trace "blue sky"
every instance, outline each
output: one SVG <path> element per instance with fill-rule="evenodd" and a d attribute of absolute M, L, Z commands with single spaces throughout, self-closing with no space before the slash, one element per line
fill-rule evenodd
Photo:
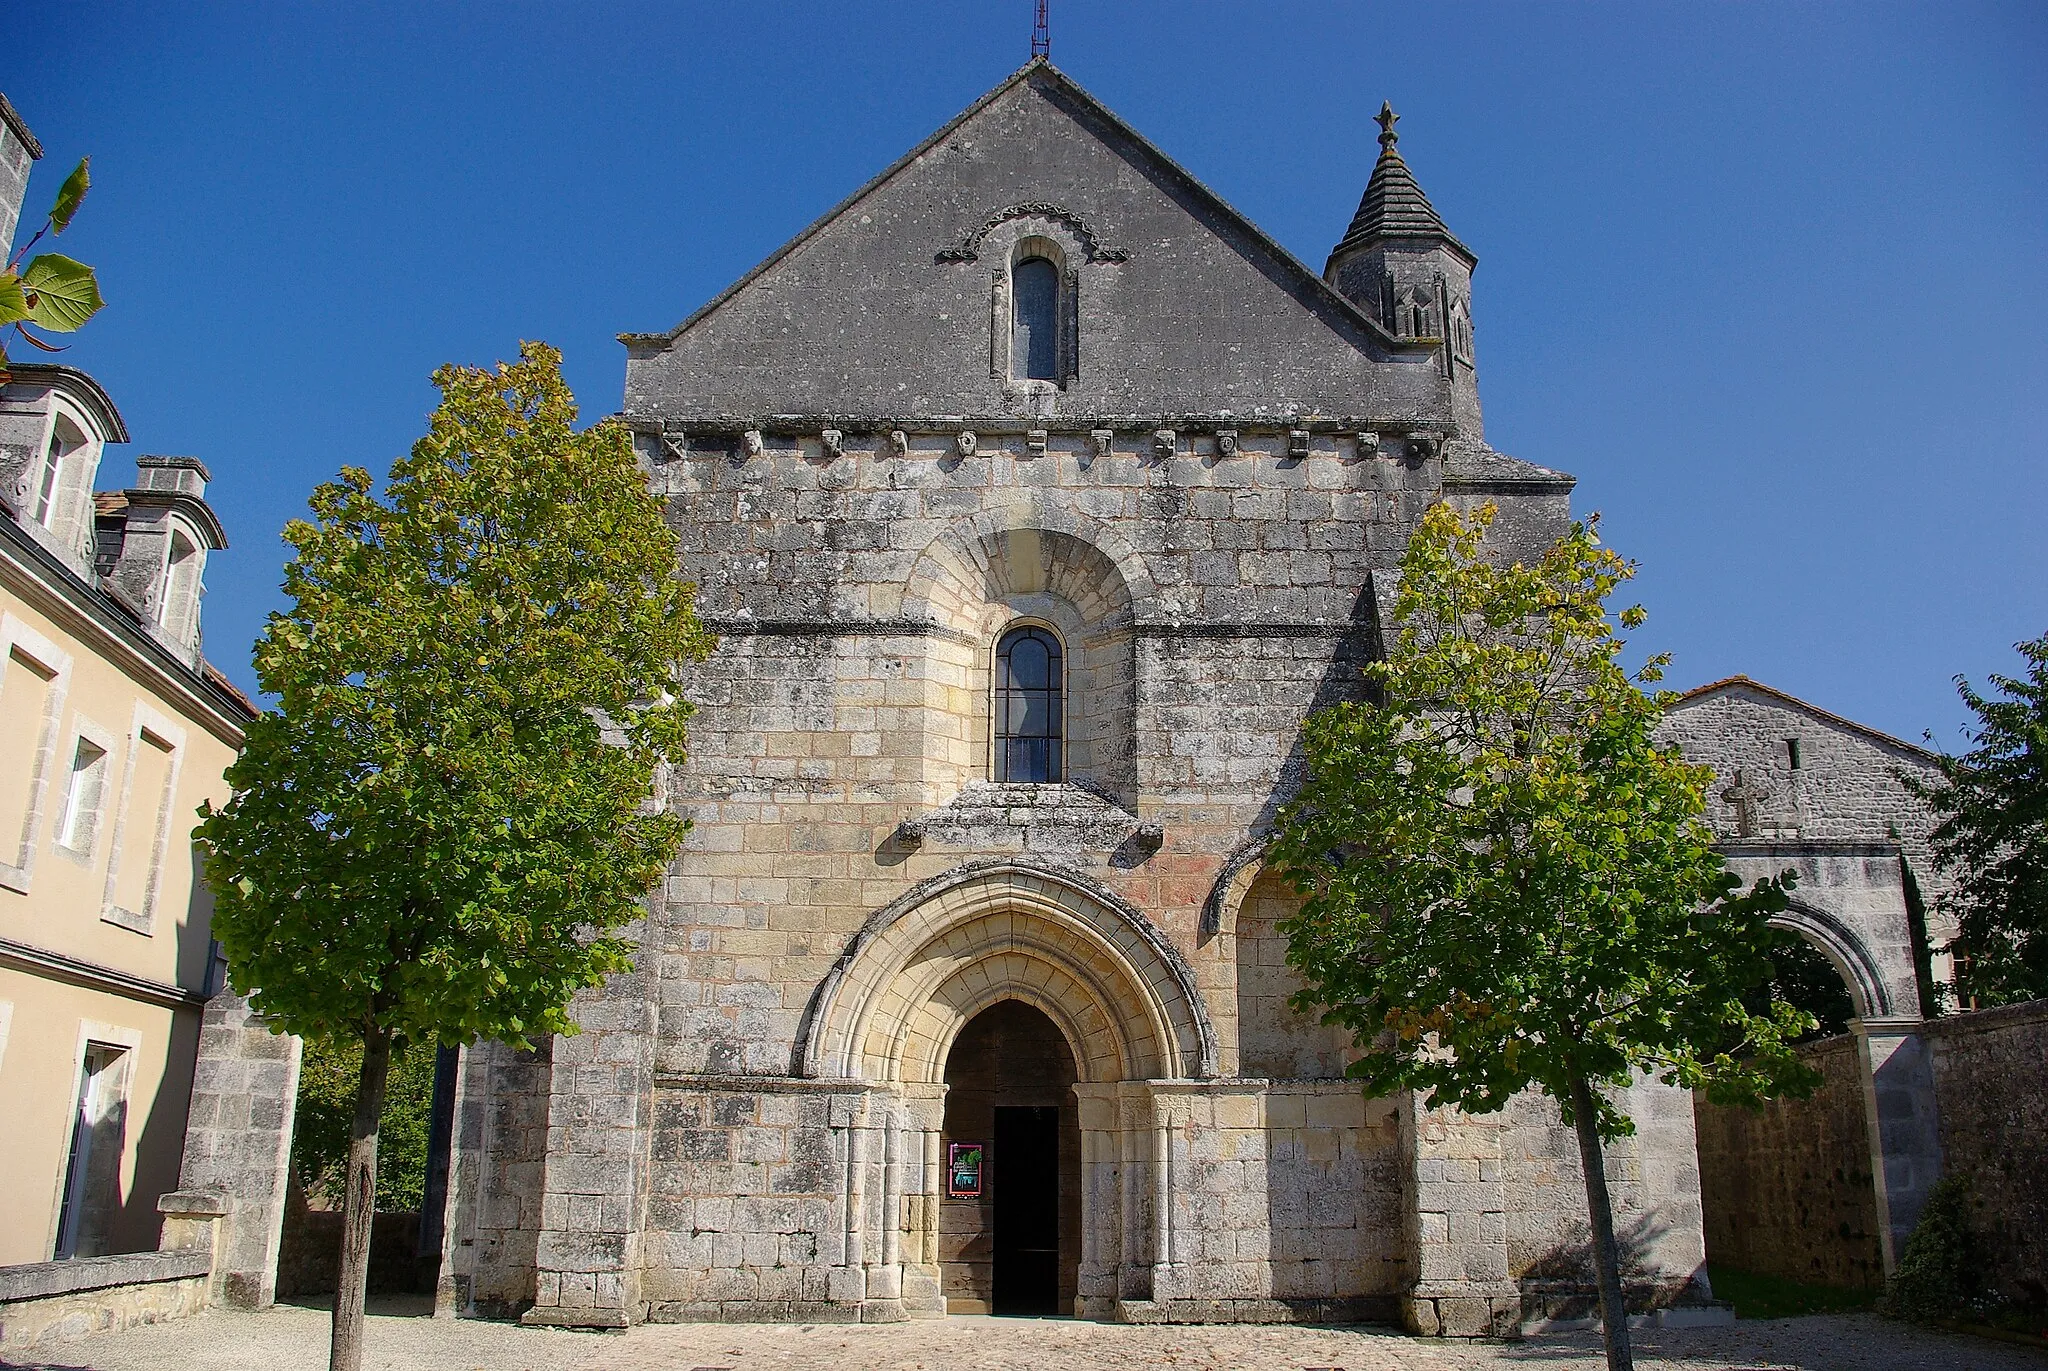
<path fill-rule="evenodd" d="M 1403 153 L 1451 226 L 1480 256 L 1474 306 L 1488 438 L 1503 450 L 1578 475 L 1577 508 L 1602 511 L 1609 541 L 1642 562 L 1643 645 L 1673 651 L 1679 687 L 1742 672 L 1893 733 L 1955 746 L 1965 718 L 1949 679 L 2017 669 L 2010 644 L 2048 628 L 2048 5 L 1430 5 L 1053 1 L 1053 60 L 1315 268 L 1352 214 L 1375 151 L 1369 119 L 1386 97 L 1402 112 Z M 109 305 L 66 357 L 107 384 L 143 451 L 203 456 L 233 545 L 208 566 L 209 656 L 253 690 L 247 647 L 278 600 L 282 523 L 344 462 L 384 469 L 422 431 L 440 361 L 491 362 L 530 336 L 556 343 L 590 419 L 617 408 L 624 368 L 616 332 L 669 327 L 1025 60 L 1031 0 L 806 4 L 232 4 L 32 3 L 11 8 L 0 84 L 45 145 L 28 206 L 39 214 L 72 160 L 92 153 L 97 187 L 63 246 L 98 267 Z M 122 455 L 101 484 L 131 479 Z"/>

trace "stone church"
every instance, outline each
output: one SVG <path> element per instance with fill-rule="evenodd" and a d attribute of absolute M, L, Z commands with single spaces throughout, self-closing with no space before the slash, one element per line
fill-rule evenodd
<path fill-rule="evenodd" d="M 1297 260 L 1054 67 L 1035 59 L 673 330 L 629 335 L 624 408 L 721 648 L 687 685 L 700 710 L 666 799 L 695 820 L 683 857 L 649 904 L 637 967 L 578 1002 L 581 1033 L 521 1054 L 486 1044 L 463 1052 L 456 1081 L 441 1291 L 455 1311 L 596 1328 L 650 1319 L 884 1320 L 962 1312 L 1061 1312 L 1118 1320 L 1386 1319 L 1423 1332 L 1505 1332 L 1587 1314 L 1584 1200 L 1573 1137 L 1540 1097 L 1484 1118 L 1360 1095 L 1342 1036 L 1292 1012 L 1283 937 L 1291 894 L 1260 860 L 1310 710 L 1357 694 L 1408 535 L 1432 501 L 1497 502 L 1503 553 L 1537 549 L 1566 526 L 1573 480 L 1488 446 L 1478 393 L 1470 252 L 1437 215 L 1404 161 L 1389 110 L 1364 198 L 1319 273 Z M 1640 1130 L 1610 1162 L 1634 1302 L 1678 1319 L 1708 1299 L 1692 1098 L 1646 1082 L 1626 1102 Z M 1847 856 L 1848 915 L 1897 930 L 1898 845 Z M 1840 953 L 1874 978 L 1870 1016 L 1918 1014 L 1904 935 Z M 1712 753 L 1727 715 L 1724 691 L 1692 713 L 1694 743 Z M 1759 863 L 1802 834 L 1743 833 Z"/>

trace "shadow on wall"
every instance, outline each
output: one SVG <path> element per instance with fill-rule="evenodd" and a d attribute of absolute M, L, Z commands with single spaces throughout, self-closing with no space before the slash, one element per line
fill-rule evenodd
<path fill-rule="evenodd" d="M 1597 1318 L 1597 1279 L 1589 1227 L 1575 1223 L 1575 1240 L 1555 1246 L 1537 1257 L 1517 1278 L 1525 1311 L 1539 1310 L 1551 1321 Z M 1692 1286 L 1675 1287 L 1671 1275 L 1659 1271 L 1654 1255 L 1660 1242 L 1672 1232 L 1669 1224 L 1653 1213 L 1640 1215 L 1616 1231 L 1626 1303 L 1633 1311 L 1669 1305 L 1684 1295 Z"/>
<path fill-rule="evenodd" d="M 276 1292 L 279 1301 L 332 1294 L 337 1290 L 344 1213 L 339 1210 L 310 1209 L 295 1176 L 290 1183 L 279 1251 Z M 418 1213 L 379 1213 L 374 1216 L 368 1288 L 371 1295 L 433 1294 L 440 1267 L 439 1255 L 416 1256 L 419 1219 Z"/>

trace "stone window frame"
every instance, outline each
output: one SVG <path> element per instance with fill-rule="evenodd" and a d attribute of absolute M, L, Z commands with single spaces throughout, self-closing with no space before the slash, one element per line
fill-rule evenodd
<path fill-rule="evenodd" d="M 1079 380 L 1079 273 L 1074 264 L 1089 259 L 1084 246 L 1053 220 L 1031 217 L 1002 226 L 1015 234 L 1002 249 L 999 265 L 991 268 L 990 335 L 990 377 L 1010 396 L 1055 395 Z M 1053 264 L 1059 277 L 1056 318 L 1056 380 L 1018 379 L 1014 348 L 1014 304 L 1013 277 L 1016 267 L 1033 258 L 1044 258 Z M 991 246 L 1000 234 L 990 234 Z"/>
<path fill-rule="evenodd" d="M 161 888 L 165 855 L 169 846 L 172 812 L 186 749 L 187 731 L 144 702 L 136 702 L 108 853 L 107 871 L 100 915 L 101 921 L 147 936 L 153 936 L 153 922 Z M 136 765 L 145 746 L 158 746 L 169 754 L 166 778 L 155 809 L 154 841 L 146 857 L 147 865 L 140 910 L 129 910 L 117 902 L 116 893 L 125 862 L 136 855 L 129 850 L 127 829 L 133 808 Z"/>
<path fill-rule="evenodd" d="M 12 613 L 0 613 L 0 688 L 4 688 L 7 675 L 17 668 L 16 655 L 26 658 L 36 668 L 49 673 L 43 723 L 30 767 L 28 790 L 21 831 L 15 838 L 0 833 L 0 843 L 10 843 L 12 852 L 0 846 L 0 886 L 25 895 L 30 892 L 38 847 L 36 837 L 41 827 L 55 760 L 59 730 L 72 678 L 72 656 Z"/>
<path fill-rule="evenodd" d="M 93 556 L 95 522 L 93 495 L 105 445 L 103 437 L 84 410 L 58 391 L 53 390 L 37 445 L 27 515 L 23 522 L 61 548 L 69 560 L 90 565 Z M 60 422 L 67 424 L 81 436 L 80 444 L 63 455 L 47 521 L 36 519 L 34 506 L 49 468 L 51 450 Z"/>
<path fill-rule="evenodd" d="M 70 741 L 70 748 L 57 754 L 58 758 L 74 757 L 81 740 L 101 749 L 103 771 L 85 846 L 79 847 L 65 841 L 64 828 L 71 817 L 74 800 L 72 789 L 78 772 L 68 770 L 65 792 L 51 816 L 50 847 L 72 863 L 91 868 L 105 825 L 107 799 L 113 788 L 108 782 L 116 764 L 117 740 L 113 733 L 82 714 L 75 714 L 66 735 Z"/>
<path fill-rule="evenodd" d="M 163 634 L 181 648 L 196 642 L 200 620 L 200 604 L 204 594 L 204 573 L 209 549 L 205 537 L 189 520 L 173 515 L 166 521 L 170 535 L 164 539 L 164 558 L 156 573 L 157 588 L 154 607 L 157 623 Z M 181 539 L 190 548 L 188 584 L 179 582 L 179 560 L 176 554 Z"/>
<path fill-rule="evenodd" d="M 1066 634 L 1052 621 L 1039 615 L 1020 614 L 1005 620 L 994 634 L 987 649 L 985 715 L 988 721 L 985 774 L 992 783 L 1060 786 L 1069 784 L 1073 773 L 1069 689 L 1073 651 Z M 1002 742 L 997 709 L 998 687 L 998 658 L 1003 642 L 1012 634 L 1023 629 L 1036 629 L 1051 637 L 1058 646 L 1060 654 L 1059 685 L 1057 702 L 1060 763 L 1058 779 L 1041 782 L 997 782 L 998 761 Z"/>

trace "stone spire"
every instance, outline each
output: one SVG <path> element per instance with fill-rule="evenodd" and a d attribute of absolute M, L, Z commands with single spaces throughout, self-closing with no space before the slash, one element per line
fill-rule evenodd
<path fill-rule="evenodd" d="M 1471 322 L 1471 275 L 1477 257 L 1453 235 L 1425 195 L 1398 150 L 1397 115 L 1386 101 L 1378 116 L 1380 152 L 1358 209 L 1326 265 L 1324 279 L 1395 338 L 1435 342 L 1442 348 L 1440 366 L 1450 389 L 1451 410 L 1461 435 L 1476 440 L 1482 436 Z"/>
<path fill-rule="evenodd" d="M 1382 128 L 1378 140 L 1381 151 L 1358 208 L 1345 235 L 1332 256 L 1388 238 L 1433 238 L 1443 241 L 1476 264 L 1476 259 L 1451 233 L 1426 196 L 1396 148 L 1399 136 L 1394 127 L 1400 116 L 1393 111 L 1390 102 L 1385 102 L 1375 121 Z"/>

